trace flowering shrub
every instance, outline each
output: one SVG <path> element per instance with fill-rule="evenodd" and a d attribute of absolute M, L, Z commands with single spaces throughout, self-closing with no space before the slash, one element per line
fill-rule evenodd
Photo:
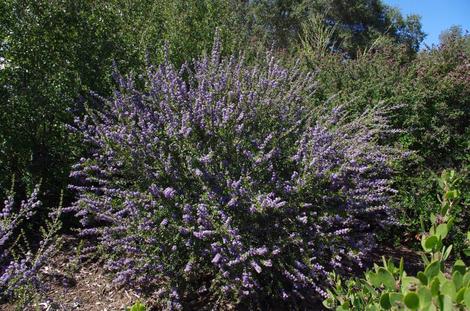
<path fill-rule="evenodd" d="M 381 110 L 371 110 L 350 121 L 341 108 L 323 112 L 311 105 L 316 79 L 297 68 L 285 69 L 268 53 L 266 61 L 257 67 L 249 67 L 239 58 L 220 59 L 220 45 L 216 39 L 212 55 L 195 61 L 192 72 L 187 65 L 178 70 L 168 63 L 148 68 L 145 91 L 140 91 L 132 78 L 117 77 L 121 87 L 100 113 L 96 112 L 77 122 L 77 128 L 93 147 L 89 157 L 81 159 L 74 167 L 72 174 L 78 181 L 71 187 L 78 191 L 79 199 L 72 208 L 83 221 L 82 235 L 96 235 L 109 270 L 116 273 L 115 282 L 149 289 L 158 288 L 159 301 L 169 309 L 182 308 L 182 304 L 204 300 L 205 305 L 242 304 L 248 306 L 264 303 L 267 299 L 295 307 L 308 298 L 325 294 L 321 288 L 330 270 L 349 271 L 374 247 L 374 232 L 393 221 L 388 203 L 391 193 L 389 164 L 399 153 L 376 143 L 391 131 Z"/>
<path fill-rule="evenodd" d="M 22 226 L 23 222 L 30 220 L 42 204 L 38 198 L 39 192 L 39 186 L 36 186 L 28 198 L 16 204 L 13 190 L 9 191 L 8 196 L 1 207 L 0 214 L 0 300 L 14 295 L 16 291 L 27 285 L 38 285 L 37 273 L 54 250 L 55 234 L 60 228 L 60 223 L 59 218 L 60 212 L 56 211 L 53 221 L 49 222 L 47 228 L 42 230 L 43 238 L 39 244 L 39 248 L 33 253 L 28 246 L 21 246 L 20 243 L 23 236 Z"/>

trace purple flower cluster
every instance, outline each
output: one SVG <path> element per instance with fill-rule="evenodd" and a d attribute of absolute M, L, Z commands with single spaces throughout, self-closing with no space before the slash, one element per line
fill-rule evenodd
<path fill-rule="evenodd" d="M 18 287 L 26 283 L 34 281 L 35 276 L 41 265 L 42 260 L 37 260 L 29 253 L 20 255 L 18 254 L 13 255 L 12 250 L 18 241 L 18 231 L 25 220 L 29 220 L 35 212 L 41 205 L 41 201 L 38 199 L 39 187 L 36 187 L 27 200 L 22 201 L 20 204 L 15 204 L 14 196 L 11 192 L 1 207 L 0 216 L 0 299 L 10 296 Z"/>
<path fill-rule="evenodd" d="M 93 147 L 89 157 L 81 159 L 74 167 L 72 174 L 78 181 L 71 187 L 77 190 L 79 198 L 72 208 L 83 221 L 83 235 L 96 235 L 107 259 L 107 268 L 116 274 L 115 282 L 145 288 L 159 288 L 157 294 L 167 309 L 177 309 L 198 295 L 208 297 L 211 304 L 240 303 L 254 305 L 267 298 L 295 306 L 306 298 L 323 294 L 322 287 L 330 270 L 347 271 L 362 261 L 374 245 L 374 232 L 393 221 L 388 201 L 393 191 L 390 187 L 390 164 L 399 153 L 378 143 L 391 131 L 381 110 L 370 111 L 350 122 L 340 106 L 331 112 L 314 106 L 315 78 L 298 67 L 284 68 L 268 53 L 265 62 L 251 67 L 235 57 L 221 60 L 219 43 L 216 39 L 212 54 L 178 70 L 168 63 L 148 67 L 144 90 L 139 90 L 133 79 L 119 77 L 120 89 L 102 110 L 77 121 L 77 128 Z"/>

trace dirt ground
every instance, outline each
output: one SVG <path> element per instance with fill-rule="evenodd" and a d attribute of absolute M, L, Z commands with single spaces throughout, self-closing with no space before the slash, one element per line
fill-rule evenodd
<path fill-rule="evenodd" d="M 46 286 L 45 291 L 41 293 L 37 299 L 33 299 L 28 307 L 21 307 L 10 305 L 0 305 L 0 311 L 21 310 L 68 311 L 78 310 L 82 311 L 104 311 L 125 310 L 137 301 L 142 301 L 141 297 L 136 293 L 130 290 L 113 286 L 110 278 L 101 267 L 100 262 L 78 262 L 74 259 L 77 249 L 77 242 L 72 236 L 65 236 L 63 249 L 45 266 L 41 270 L 41 280 Z"/>

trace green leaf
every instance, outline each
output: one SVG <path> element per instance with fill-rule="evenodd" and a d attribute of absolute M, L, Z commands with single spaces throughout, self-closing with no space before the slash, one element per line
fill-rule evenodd
<path fill-rule="evenodd" d="M 369 283 L 375 287 L 380 287 L 381 283 L 379 278 L 377 274 L 377 273 L 370 271 L 367 273 L 366 274 L 366 278 Z"/>
<path fill-rule="evenodd" d="M 423 285 L 427 285 L 428 284 L 428 280 L 425 274 L 421 271 L 417 273 L 417 277 L 421 282 Z"/>
<path fill-rule="evenodd" d="M 431 293 L 433 296 L 437 296 L 439 295 L 440 283 L 440 282 L 438 278 L 434 278 L 431 282 L 431 287 L 430 285 Z"/>
<path fill-rule="evenodd" d="M 380 304 L 382 308 L 387 310 L 391 308 L 390 296 L 388 292 L 384 293 L 383 293 L 380 298 Z"/>
<path fill-rule="evenodd" d="M 405 291 L 416 288 L 420 283 L 419 279 L 415 278 L 415 277 L 406 276 L 402 278 L 402 291 Z"/>
<path fill-rule="evenodd" d="M 456 271 L 460 272 L 462 276 L 463 275 L 464 275 L 466 271 L 466 267 L 465 263 L 461 260 L 459 259 L 458 261 L 457 259 L 453 266 L 452 273 L 454 273 Z"/>
<path fill-rule="evenodd" d="M 440 281 L 440 284 L 442 284 L 447 281 L 449 280 L 447 278 L 442 271 L 438 271 L 440 272 L 438 273 L 437 277 Z"/>
<path fill-rule="evenodd" d="M 464 295 L 467 289 L 464 287 L 462 287 L 457 293 L 456 298 L 456 302 L 460 304 L 460 302 L 461 304 L 464 298 Z"/>
<path fill-rule="evenodd" d="M 404 269 L 404 261 L 403 256 L 400 260 L 399 267 L 399 278 L 401 279 L 403 275 Z"/>
<path fill-rule="evenodd" d="M 430 279 L 437 275 L 440 271 L 441 262 L 438 260 L 437 260 L 428 265 L 425 269 L 424 274 Z"/>
<path fill-rule="evenodd" d="M 420 305 L 419 297 L 416 293 L 412 292 L 410 292 L 405 296 L 404 301 L 405 305 L 409 308 L 413 310 L 417 310 L 418 309 Z"/>
<path fill-rule="evenodd" d="M 366 311 L 379 311 L 380 309 L 375 305 L 369 305 L 366 307 Z"/>
<path fill-rule="evenodd" d="M 446 295 L 442 295 L 439 297 L 440 305 L 440 310 L 443 311 L 452 311 L 454 310 L 453 305 L 452 299 L 448 296 Z"/>
<path fill-rule="evenodd" d="M 382 284 L 388 289 L 390 290 L 394 290 L 395 288 L 395 280 L 393 276 L 389 271 L 382 267 L 380 267 L 377 272 L 377 275 L 380 282 Z"/>
<path fill-rule="evenodd" d="M 443 255 L 443 259 L 446 260 L 447 260 L 450 254 L 453 247 L 453 245 L 449 245 L 445 251 Z"/>
<path fill-rule="evenodd" d="M 447 228 L 448 232 L 452 230 L 451 229 L 454 223 L 455 219 L 455 217 L 451 216 L 447 221 Z"/>
<path fill-rule="evenodd" d="M 456 289 L 455 284 L 451 281 L 448 280 L 441 284 L 441 293 L 450 297 L 454 300 L 455 300 L 456 296 Z"/>
<path fill-rule="evenodd" d="M 470 271 L 468 271 L 468 273 L 467 271 L 463 277 L 463 286 L 466 287 L 470 287 Z"/>
<path fill-rule="evenodd" d="M 457 290 L 462 287 L 463 281 L 463 277 L 461 273 L 459 271 L 455 271 L 452 275 L 452 280 Z"/>
<path fill-rule="evenodd" d="M 422 243 L 421 243 L 424 250 L 424 251 L 429 252 L 431 252 L 435 247 L 438 243 L 439 240 L 437 236 L 433 235 L 432 235 L 422 239 Z"/>
<path fill-rule="evenodd" d="M 439 225 L 438 225 L 436 229 L 436 235 L 442 239 L 443 239 L 447 236 L 448 232 L 448 225 L 444 223 Z"/>
<path fill-rule="evenodd" d="M 130 309 L 130 311 L 144 311 L 146 310 L 144 305 L 139 302 L 136 302 Z"/>
<path fill-rule="evenodd" d="M 420 287 L 422 288 L 419 288 L 418 292 L 420 303 L 421 308 L 427 308 L 432 302 L 432 296 L 431 291 L 429 288 L 425 287 Z"/>
<path fill-rule="evenodd" d="M 436 306 L 433 304 L 432 304 L 426 308 L 421 309 L 424 311 L 437 311 Z"/>
<path fill-rule="evenodd" d="M 463 298 L 465 305 L 469 310 L 470 308 L 470 288 L 467 288 L 464 294 L 464 298 Z"/>
<path fill-rule="evenodd" d="M 403 299 L 403 295 L 400 293 L 393 292 L 389 294 L 390 298 L 390 302 L 392 306 L 398 302 L 401 302 Z"/>

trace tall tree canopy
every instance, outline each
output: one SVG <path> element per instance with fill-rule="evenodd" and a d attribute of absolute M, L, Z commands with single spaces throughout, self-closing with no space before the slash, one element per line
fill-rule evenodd
<path fill-rule="evenodd" d="M 297 41 L 304 22 L 313 16 L 322 15 L 326 25 L 337 25 L 337 30 L 333 39 L 341 50 L 354 57 L 357 50 L 369 46 L 379 35 L 388 35 L 398 43 L 406 44 L 411 51 L 417 51 L 424 37 L 419 16 L 411 15 L 405 18 L 397 9 L 386 5 L 380 0 L 259 0 L 249 1 L 255 27 L 258 34 L 269 41 L 273 41 L 282 49 L 290 46 Z"/>

